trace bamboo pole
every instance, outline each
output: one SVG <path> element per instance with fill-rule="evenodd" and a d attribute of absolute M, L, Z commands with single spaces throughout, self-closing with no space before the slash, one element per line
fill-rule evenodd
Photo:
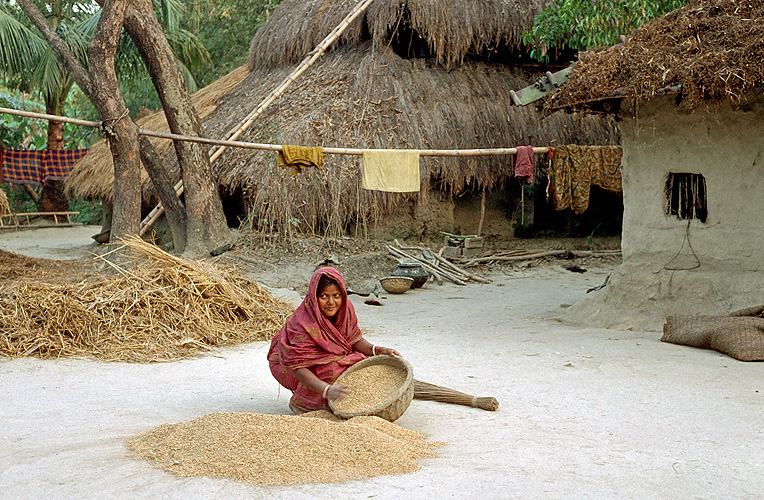
<path fill-rule="evenodd" d="M 224 145 L 230 147 L 237 147 L 245 149 L 268 150 L 277 152 L 283 150 L 281 145 L 273 144 L 211 139 L 202 137 L 190 136 L 143 129 L 138 129 L 139 134 L 152 137 L 193 142 L 214 145 Z M 483 148 L 479 149 L 433 149 L 419 150 L 421 156 L 454 156 L 459 157 L 505 155 L 513 155 L 517 153 L 517 148 Z M 96 122 L 40 113 L 29 112 L 0 107 L 0 113 L 37 119 L 43 119 L 97 128 L 101 127 L 101 122 Z M 323 147 L 324 154 L 355 155 L 361 156 L 364 149 Z M 534 153 L 545 153 L 549 151 L 549 147 L 533 147 Z"/>
<path fill-rule="evenodd" d="M 477 232 L 477 236 L 480 237 L 482 234 L 482 230 L 484 221 L 485 211 L 485 199 L 486 197 L 485 186 L 482 191 L 481 204 L 481 209 L 479 223 Z"/>
<path fill-rule="evenodd" d="M 268 106 L 284 93 L 290 84 L 294 81 L 318 59 L 326 50 L 345 30 L 354 19 L 366 10 L 373 0 L 363 0 L 358 3 L 338 26 L 320 43 L 316 47 L 285 80 L 264 99 L 253 112 L 252 112 L 230 133 L 229 140 L 234 140 L 240 136 Z M 215 151 L 211 157 L 210 162 L 215 161 L 222 153 L 227 148 L 224 146 Z"/>

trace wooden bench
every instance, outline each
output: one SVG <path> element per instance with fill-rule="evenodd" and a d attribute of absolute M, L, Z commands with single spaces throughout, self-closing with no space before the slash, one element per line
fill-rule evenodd
<path fill-rule="evenodd" d="M 37 212 L 11 213 L 0 215 L 0 229 L 16 229 L 22 227 L 33 227 L 37 228 L 50 227 L 69 227 L 81 224 L 71 222 L 71 216 L 81 213 L 77 211 L 66 211 L 64 212 Z M 31 224 L 31 220 L 38 217 L 52 217 L 54 222 L 47 224 Z"/>

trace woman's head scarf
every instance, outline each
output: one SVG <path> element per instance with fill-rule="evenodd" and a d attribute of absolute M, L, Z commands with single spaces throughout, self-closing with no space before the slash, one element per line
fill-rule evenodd
<path fill-rule="evenodd" d="M 277 355 L 280 363 L 284 367 L 294 369 L 319 365 L 337 361 L 344 364 L 342 359 L 353 353 L 352 345 L 362 338 L 357 319 L 352 303 L 348 300 L 346 284 L 340 273 L 332 267 L 322 267 L 315 271 L 310 280 L 308 292 L 305 298 L 284 325 L 272 344 L 272 352 Z M 337 283 L 342 296 L 342 304 L 338 312 L 334 323 L 320 311 L 317 296 L 318 282 L 322 276 L 327 276 Z"/>

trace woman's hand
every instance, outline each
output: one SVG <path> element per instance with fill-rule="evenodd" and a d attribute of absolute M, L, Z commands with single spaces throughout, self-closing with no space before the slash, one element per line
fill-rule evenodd
<path fill-rule="evenodd" d="M 395 350 L 391 348 L 379 346 L 375 346 L 374 348 L 374 352 L 378 355 L 386 355 L 399 356 L 400 358 L 400 354 Z"/>
<path fill-rule="evenodd" d="M 327 390 L 326 397 L 327 400 L 340 401 L 344 400 L 349 394 L 349 390 L 347 387 L 339 385 L 330 385 Z"/>

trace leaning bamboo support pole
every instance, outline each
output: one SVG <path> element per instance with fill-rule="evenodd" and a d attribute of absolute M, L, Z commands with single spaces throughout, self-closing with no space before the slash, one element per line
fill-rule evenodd
<path fill-rule="evenodd" d="M 263 113 L 266 108 L 285 92 L 288 87 L 322 55 L 326 50 L 345 30 L 353 20 L 366 10 L 373 0 L 361 0 L 345 18 L 300 64 L 291 74 L 258 105 L 256 109 L 247 116 L 228 137 L 228 141 L 234 141 L 245 131 L 249 128 L 258 116 Z M 139 235 L 144 235 L 164 211 L 163 205 L 159 203 L 141 224 Z M 215 162 L 229 146 L 221 145 L 210 156 L 210 163 Z M 180 188 L 175 188 L 179 196 L 182 192 L 182 179 Z"/>
<path fill-rule="evenodd" d="M 366 10 L 373 0 L 363 0 L 358 3 L 338 26 L 310 53 L 290 75 L 259 104 L 257 108 L 246 117 L 229 136 L 229 140 L 234 140 L 247 130 L 258 116 L 273 102 L 284 93 L 289 86 L 293 82 L 319 58 L 326 50 L 345 30 L 354 19 Z M 210 158 L 210 162 L 215 161 L 223 152 L 228 147 L 222 146 L 216 150 Z"/>

